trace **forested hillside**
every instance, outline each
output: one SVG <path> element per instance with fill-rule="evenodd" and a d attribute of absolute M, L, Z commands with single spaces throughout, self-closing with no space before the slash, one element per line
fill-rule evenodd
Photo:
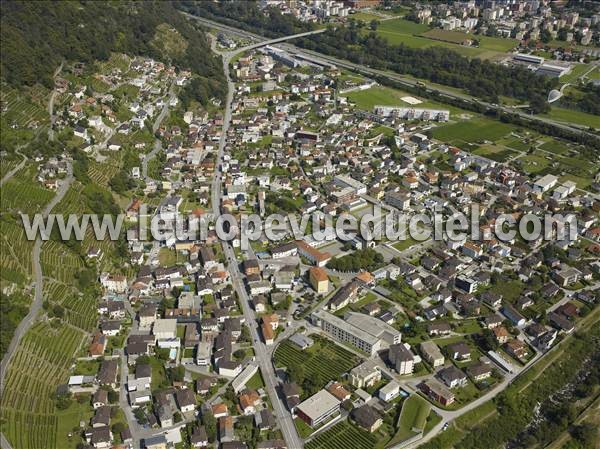
<path fill-rule="evenodd" d="M 39 83 L 51 88 L 53 72 L 62 60 L 88 62 L 108 59 L 112 52 L 148 56 L 158 59 L 164 59 L 164 52 L 154 41 L 159 24 L 167 24 L 177 29 L 186 42 L 185 51 L 174 51 L 169 56 L 173 64 L 179 68 L 190 69 L 203 80 L 195 89 L 196 98 L 204 104 L 210 97 L 220 97 L 224 91 L 222 67 L 219 59 L 211 55 L 209 44 L 204 34 L 195 28 L 168 2 L 1 2 L 1 65 L 2 79 L 14 87 Z"/>

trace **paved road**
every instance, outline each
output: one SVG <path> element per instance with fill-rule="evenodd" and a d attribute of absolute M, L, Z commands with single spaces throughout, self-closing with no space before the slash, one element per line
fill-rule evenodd
<path fill-rule="evenodd" d="M 3 449 L 12 449 L 12 447 L 8 441 L 1 432 L 0 434 L 0 448 Z"/>
<path fill-rule="evenodd" d="M 56 117 L 53 113 L 54 108 L 54 104 L 57 94 L 58 96 L 58 92 L 55 88 L 51 94 L 48 104 L 48 112 L 50 119 L 50 125 L 48 131 L 48 137 L 49 141 L 54 141 L 54 124 L 56 120 Z M 61 62 L 60 66 L 56 70 L 54 73 L 54 79 L 62 70 L 64 62 Z"/>
<path fill-rule="evenodd" d="M 26 162 L 27 161 L 27 157 L 18 151 L 28 145 L 23 144 L 25 145 L 20 145 L 15 151 L 15 153 L 22 157 L 22 159 L 18 164 L 17 166 L 16 166 L 4 175 L 0 181 L 0 186 L 1 186 L 6 182 L 12 178 L 18 171 L 22 169 Z"/>
<path fill-rule="evenodd" d="M 150 153 L 146 154 L 142 162 L 142 176 L 146 183 L 154 179 L 148 176 L 148 162 L 155 157 L 162 148 L 161 140 L 157 138 L 155 141 L 154 147 Z M 172 84 L 169 90 L 168 97 L 161 111 L 157 117 L 153 125 L 152 129 L 153 135 L 157 132 L 163 120 L 168 112 L 170 103 L 176 96 L 174 89 L 174 84 Z"/>
<path fill-rule="evenodd" d="M 266 390 L 271 400 L 275 414 L 288 448 L 293 449 L 302 449 L 302 442 L 297 432 L 291 416 L 276 391 L 277 381 L 271 359 L 270 352 L 262 341 L 258 331 L 258 327 L 255 314 L 249 303 L 250 299 L 245 287 L 232 246 L 224 241 L 223 247 L 232 282 L 242 305 L 244 317 L 252 338 L 255 355 L 262 373 Z M 223 67 L 228 85 L 223 127 L 217 155 L 217 169 L 213 179 L 211 200 L 215 219 L 220 216 L 220 204 L 222 196 L 222 164 L 224 152 L 227 141 L 227 136 L 231 120 L 231 107 L 235 87 L 230 77 L 229 66 L 232 57 L 241 50 L 223 54 Z"/>
<path fill-rule="evenodd" d="M 6 371 L 10 361 L 22 337 L 29 329 L 36 320 L 38 313 L 42 307 L 43 301 L 43 275 L 40 260 L 40 256 L 42 241 L 38 236 L 32 251 L 32 257 L 35 280 L 35 292 L 33 301 L 29 312 L 18 325 L 5 355 L 0 364 L 0 394 L 3 390 Z M 68 190 L 73 180 L 73 173 L 71 161 L 67 167 L 67 176 L 60 185 L 55 195 L 42 212 L 44 218 L 48 216 L 56 205 L 61 201 Z"/>

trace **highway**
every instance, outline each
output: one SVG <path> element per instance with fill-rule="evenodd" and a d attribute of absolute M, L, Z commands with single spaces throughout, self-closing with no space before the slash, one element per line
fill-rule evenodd
<path fill-rule="evenodd" d="M 226 257 L 226 261 L 233 285 L 242 306 L 244 318 L 250 332 L 256 357 L 265 383 L 265 388 L 271 400 L 276 418 L 288 448 L 293 449 L 302 449 L 302 441 L 297 432 L 291 416 L 277 393 L 277 381 L 270 353 L 259 334 L 256 316 L 250 305 L 250 299 L 245 287 L 242 275 L 239 270 L 238 263 L 233 248 L 229 242 L 223 242 L 222 246 Z M 211 201 L 215 220 L 221 215 L 220 207 L 222 196 L 222 165 L 229 127 L 231 122 L 231 110 L 235 86 L 230 77 L 229 65 L 232 58 L 238 53 L 246 50 L 242 48 L 236 51 L 222 53 L 223 67 L 228 86 L 222 132 L 217 155 L 217 168 L 212 183 Z M 288 39 L 295 37 L 291 35 Z"/>
<path fill-rule="evenodd" d="M 425 91 L 436 93 L 444 97 L 475 103 L 485 107 L 489 110 L 494 110 L 498 113 L 505 113 L 518 115 L 522 119 L 526 121 L 543 123 L 553 125 L 566 131 L 579 132 L 598 139 L 598 135 L 588 131 L 583 127 L 573 124 L 568 125 L 548 118 L 533 116 L 514 108 L 489 103 L 472 96 L 429 84 L 422 81 L 402 76 L 396 73 L 372 68 L 313 51 L 300 48 L 288 43 L 283 43 L 280 47 L 292 53 L 308 60 L 325 64 L 331 64 L 372 77 L 381 77 L 411 88 L 417 88 L 425 84 Z M 278 39 L 266 40 L 265 37 L 200 17 L 183 13 L 188 17 L 193 18 L 202 24 L 246 38 L 261 41 L 260 43 L 247 48 L 256 48 L 259 44 L 266 45 L 284 42 Z M 302 37 L 301 34 L 294 37 Z"/>

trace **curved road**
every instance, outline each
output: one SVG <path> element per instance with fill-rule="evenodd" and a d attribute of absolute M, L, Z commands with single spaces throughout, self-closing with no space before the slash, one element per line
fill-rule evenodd
<path fill-rule="evenodd" d="M 0 181 L 0 186 L 1 186 L 6 182 L 12 178 L 18 171 L 22 169 L 25 164 L 27 160 L 26 156 L 19 152 L 20 149 L 23 148 L 29 144 L 25 144 L 18 147 L 15 151 L 15 153 L 22 157 L 22 161 L 18 163 L 18 165 L 5 174 L 5 175 Z"/>
<path fill-rule="evenodd" d="M 29 312 L 21 321 L 16 329 L 6 353 L 0 364 L 0 395 L 3 390 L 6 371 L 9 363 L 22 337 L 29 329 L 35 321 L 43 303 L 43 275 L 40 262 L 40 256 L 42 241 L 38 236 L 32 251 L 32 257 L 35 279 L 35 292 L 33 301 Z M 54 207 L 61 201 L 68 190 L 73 180 L 73 174 L 72 165 L 69 161 L 67 169 L 67 176 L 62 182 L 53 198 L 42 212 L 43 217 L 46 218 L 51 212 Z"/>
<path fill-rule="evenodd" d="M 146 183 L 154 180 L 148 176 L 148 162 L 155 157 L 155 156 L 162 148 L 160 139 L 156 138 L 154 146 L 151 152 L 145 155 L 144 159 L 142 161 L 142 177 Z M 170 102 L 176 97 L 174 90 L 174 84 L 172 84 L 169 90 L 168 97 L 163 108 L 157 117 L 153 125 L 152 129 L 152 133 L 155 134 L 158 130 L 168 111 Z"/>

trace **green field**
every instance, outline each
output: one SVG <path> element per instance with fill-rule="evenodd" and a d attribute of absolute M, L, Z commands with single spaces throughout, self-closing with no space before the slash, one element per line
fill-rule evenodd
<path fill-rule="evenodd" d="M 597 129 L 600 129 L 600 117 L 595 115 L 579 111 L 553 106 L 548 114 L 541 115 L 544 117 L 563 122 L 573 123 L 576 124 Z"/>
<path fill-rule="evenodd" d="M 421 397 L 414 394 L 404 401 L 398 422 L 398 429 L 390 444 L 398 443 L 416 435 L 424 430 L 430 411 L 430 405 Z"/>
<path fill-rule="evenodd" d="M 496 141 L 505 136 L 514 130 L 514 126 L 496 121 L 483 117 L 478 118 L 451 124 L 439 126 L 433 129 L 432 133 L 434 138 L 445 142 L 449 142 L 459 147 L 461 143 L 479 143 L 485 140 L 490 141 Z"/>
<path fill-rule="evenodd" d="M 483 36 L 469 36 L 480 40 L 480 47 L 470 47 L 437 39 L 449 37 L 446 33 L 456 33 L 442 30 L 430 30 L 428 26 L 403 19 L 394 19 L 380 22 L 376 32 L 380 36 L 386 38 L 391 45 L 398 45 L 402 44 L 414 48 L 427 48 L 437 46 L 444 47 L 455 51 L 464 56 L 471 57 L 478 57 L 484 59 L 494 58 L 514 47 L 515 41 L 511 39 L 491 38 Z M 453 34 L 449 39 L 453 41 L 457 36 Z M 436 38 L 431 38 L 427 36 L 433 36 Z M 466 33 L 465 36 L 469 37 Z"/>
<path fill-rule="evenodd" d="M 480 42 L 479 47 L 480 49 L 496 51 L 505 53 L 514 48 L 518 43 L 516 39 L 510 39 L 491 37 L 479 35 L 474 35 L 458 31 L 450 31 L 439 29 L 433 29 L 423 34 L 422 36 L 455 44 L 456 45 L 460 45 L 465 41 L 472 39 L 478 40 Z"/>
<path fill-rule="evenodd" d="M 377 442 L 377 437 L 344 421 L 334 426 L 310 441 L 305 446 L 306 449 L 361 449 L 374 448 Z"/>
<path fill-rule="evenodd" d="M 504 162 L 513 157 L 517 156 L 519 153 L 508 148 L 502 145 L 486 144 L 479 147 L 472 151 L 475 155 L 483 156 L 498 162 Z"/>
<path fill-rule="evenodd" d="M 313 346 L 303 351 L 295 345 L 287 340 L 281 343 L 277 348 L 274 355 L 274 360 L 277 367 L 302 366 L 304 370 L 306 378 L 319 379 L 324 385 L 331 380 L 340 378 L 342 374 L 348 371 L 358 364 L 360 360 L 359 357 L 323 337 L 311 336 L 315 343 Z"/>

